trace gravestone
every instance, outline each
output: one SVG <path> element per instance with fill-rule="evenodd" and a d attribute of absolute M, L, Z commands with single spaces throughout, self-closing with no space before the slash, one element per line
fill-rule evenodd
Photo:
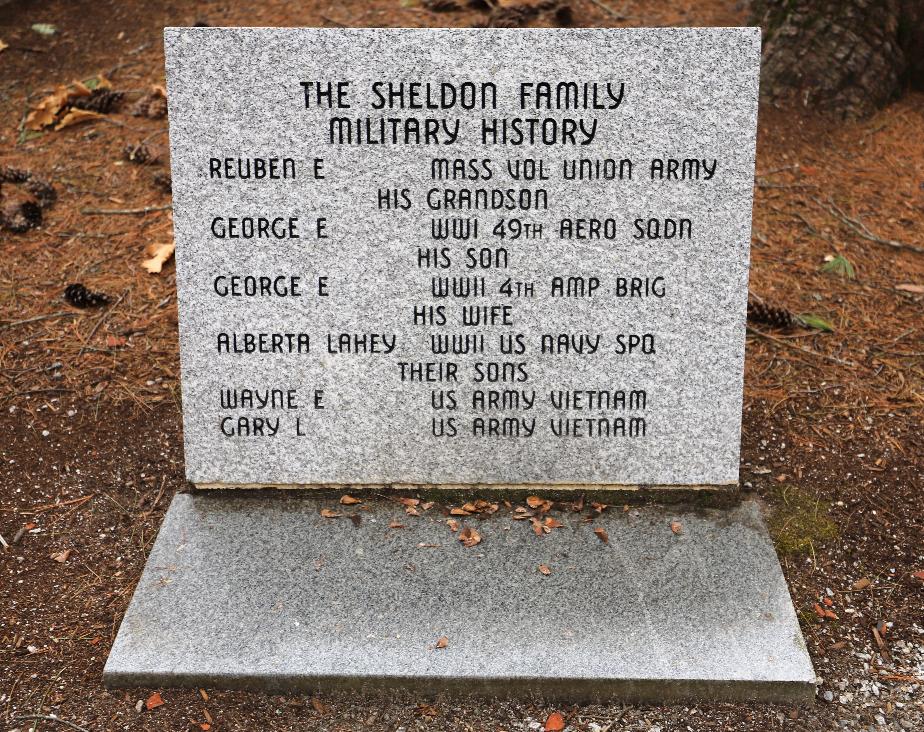
<path fill-rule="evenodd" d="M 220 491 L 179 494 L 172 504 L 105 668 L 107 684 L 256 686 L 284 690 L 382 685 L 485 691 L 533 690 L 570 697 L 795 699 L 811 695 L 814 677 L 776 556 L 754 503 L 696 510 L 647 504 L 632 509 L 563 514 L 548 531 L 500 506 L 477 519 L 478 544 L 464 546 L 440 505 L 457 500 L 453 489 L 505 491 L 511 503 L 541 491 L 580 492 L 645 490 L 657 500 L 704 490 L 735 496 L 738 477 L 746 306 L 760 48 L 759 28 L 482 31 L 478 30 L 166 28 L 186 471 L 197 488 L 352 487 L 424 488 L 438 505 L 407 519 L 402 504 L 370 498 L 348 522 L 332 494 Z"/>

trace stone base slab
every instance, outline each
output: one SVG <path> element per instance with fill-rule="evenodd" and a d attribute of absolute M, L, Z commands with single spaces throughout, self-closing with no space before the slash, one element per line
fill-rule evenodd
<path fill-rule="evenodd" d="M 343 507 L 330 497 L 264 491 L 254 494 L 209 491 L 176 495 L 171 505 L 106 664 L 103 681 L 109 686 L 249 688 L 278 692 L 404 687 L 426 695 L 445 690 L 494 695 L 539 694 L 551 699 L 581 701 L 613 699 L 658 702 L 690 699 L 801 702 L 813 697 L 815 676 L 778 561 L 755 502 L 719 509 L 642 506 L 627 511 L 613 507 L 589 523 L 581 514 L 554 513 L 565 525 L 540 538 L 526 521 L 513 521 L 505 508 L 490 516 L 457 519 L 482 535 L 480 545 L 464 548 L 435 507 L 420 517 L 407 516 L 399 503 L 373 498 L 360 506 Z M 360 520 L 322 518 L 321 507 L 359 516 Z M 605 528 L 610 542 L 602 543 L 593 528 Z M 680 534 L 671 531 L 672 520 L 680 523 Z"/>

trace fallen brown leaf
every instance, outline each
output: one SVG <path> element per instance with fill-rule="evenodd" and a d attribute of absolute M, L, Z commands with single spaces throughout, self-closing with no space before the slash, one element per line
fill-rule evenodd
<path fill-rule="evenodd" d="M 547 576 L 551 574 L 551 568 L 547 565 L 541 563 L 538 567 L 538 571 L 542 574 Z"/>
<path fill-rule="evenodd" d="M 473 547 L 481 542 L 481 536 L 476 530 L 470 527 L 465 527 L 459 534 L 459 541 L 466 547 Z"/>
<path fill-rule="evenodd" d="M 175 249 L 175 243 L 169 243 L 157 245 L 151 252 L 151 258 L 143 261 L 142 265 L 150 274 L 156 274 L 161 272 L 164 264 L 173 257 Z"/>
<path fill-rule="evenodd" d="M 895 288 L 897 290 L 903 291 L 915 294 L 924 294 L 924 285 L 909 283 L 901 283 L 903 284 L 896 285 Z"/>
<path fill-rule="evenodd" d="M 403 497 L 400 497 L 396 499 L 398 502 L 407 507 L 417 507 L 420 503 L 420 499 Z"/>
<path fill-rule="evenodd" d="M 544 725 L 545 732 L 561 732 L 565 727 L 565 721 L 563 715 L 559 712 L 555 711 L 549 715 Z"/>
<path fill-rule="evenodd" d="M 58 563 L 62 563 L 66 562 L 70 555 L 72 551 L 71 549 L 66 549 L 58 553 L 52 555 L 51 558 Z"/>
<path fill-rule="evenodd" d="M 608 508 L 608 504 L 597 502 L 592 502 L 591 505 L 593 512 L 599 515 L 603 512 Z"/>
<path fill-rule="evenodd" d="M 561 528 L 564 524 L 555 518 L 550 516 L 546 518 L 543 522 L 543 527 L 547 532 L 555 528 Z"/>
<path fill-rule="evenodd" d="M 400 529 L 405 528 L 405 526 L 399 522 L 397 521 L 393 521 L 389 523 L 389 528 L 394 529 Z"/>
<path fill-rule="evenodd" d="M 448 519 L 447 524 L 452 532 L 455 533 L 459 530 L 459 526 L 460 526 L 458 521 L 454 519 Z"/>
<path fill-rule="evenodd" d="M 595 527 L 597 528 L 592 529 L 597 536 L 604 544 L 608 544 L 609 540 L 608 533 L 604 528 L 600 527 Z"/>
<path fill-rule="evenodd" d="M 362 503 L 362 500 L 349 495 L 344 495 L 339 500 L 340 504 L 345 505 L 354 505 Z"/>
<path fill-rule="evenodd" d="M 459 516 L 467 516 L 471 515 L 471 512 L 467 511 L 464 507 L 460 508 L 461 507 L 454 507 L 449 510 L 450 515 Z"/>
<path fill-rule="evenodd" d="M 670 525 L 671 530 L 675 535 L 679 535 L 683 533 L 682 524 L 678 521 L 672 521 Z"/>
<path fill-rule="evenodd" d="M 420 516 L 420 512 L 416 507 L 412 506 L 406 506 L 405 511 L 408 515 L 415 516 Z"/>
<path fill-rule="evenodd" d="M 311 697 L 310 703 L 314 710 L 320 714 L 326 714 L 327 710 L 326 706 L 316 697 Z"/>
<path fill-rule="evenodd" d="M 209 696 L 207 692 L 204 688 L 201 688 L 198 690 L 201 697 L 204 701 L 208 701 L 209 700 Z"/>
<path fill-rule="evenodd" d="M 60 84 L 53 92 L 44 98 L 31 110 L 26 119 L 25 124 L 26 129 L 33 131 L 38 131 L 54 123 L 58 113 L 67 102 L 69 97 L 68 87 Z"/>
<path fill-rule="evenodd" d="M 145 708 L 149 711 L 165 704 L 159 692 L 155 692 L 147 698 L 145 704 Z"/>
<path fill-rule="evenodd" d="M 56 131 L 81 123 L 105 118 L 103 114 L 89 110 L 73 108 L 68 111 L 54 127 Z"/>
<path fill-rule="evenodd" d="M 447 647 L 449 643 L 448 637 L 444 636 L 438 639 L 436 643 L 435 648 L 439 649 L 443 649 Z"/>
<path fill-rule="evenodd" d="M 529 507 L 534 509 L 538 508 L 544 504 L 546 499 L 533 495 L 526 498 L 526 503 Z"/>
<path fill-rule="evenodd" d="M 338 512 L 331 509 L 325 508 L 319 511 L 320 515 L 325 518 L 337 518 L 342 516 L 344 514 Z"/>

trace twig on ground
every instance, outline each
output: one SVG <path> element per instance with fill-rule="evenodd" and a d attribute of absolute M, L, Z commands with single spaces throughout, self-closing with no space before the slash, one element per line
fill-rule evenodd
<path fill-rule="evenodd" d="M 54 721 L 69 727 L 80 732 L 90 732 L 86 728 L 52 714 L 46 715 L 33 714 L 31 715 L 22 715 L 14 717 L 14 721 L 26 721 L 30 720 L 41 721 Z"/>
<path fill-rule="evenodd" d="M 18 544 L 21 539 L 25 534 L 27 529 L 25 524 L 19 528 L 16 533 L 13 537 L 12 544 L 14 545 Z"/>
<path fill-rule="evenodd" d="M 601 0 L 588 0 L 594 5 L 615 19 L 620 21 L 625 20 L 633 19 L 634 16 L 629 16 L 621 12 L 619 12 L 610 7 Z"/>
<path fill-rule="evenodd" d="M 873 233 L 869 228 L 858 219 L 854 219 L 850 217 L 833 202 L 829 198 L 828 205 L 816 197 L 811 200 L 836 217 L 862 237 L 870 241 L 892 247 L 896 249 L 913 251 L 920 254 L 924 254 L 924 247 L 920 247 L 916 245 L 902 242 L 895 240 L 882 238 Z"/>
<path fill-rule="evenodd" d="M 154 500 L 148 510 L 143 514 L 143 518 L 148 518 L 156 508 L 165 490 L 166 477 L 165 474 L 162 478 L 159 490 Z"/>
<path fill-rule="evenodd" d="M 37 316 L 0 325 L 0 331 L 12 328 L 21 325 L 59 317 L 76 317 L 78 313 L 67 311 L 59 311 L 59 312 Z"/>
<path fill-rule="evenodd" d="M 169 205 L 152 206 L 130 209 L 95 209 L 89 208 L 81 209 L 80 213 L 86 215 L 138 215 L 161 211 L 172 210 L 172 204 Z"/>
<path fill-rule="evenodd" d="M 0 535 L 0 545 L 2 545 L 5 550 L 9 550 L 10 546 L 2 535 L 1 533 Z"/>
<path fill-rule="evenodd" d="M 83 354 L 95 335 L 99 328 L 102 324 L 122 301 L 129 291 L 125 290 L 122 294 L 111 307 L 107 308 L 103 315 L 99 318 L 85 341 L 85 346 L 81 348 L 76 357 L 79 359 Z"/>
<path fill-rule="evenodd" d="M 792 349 L 842 365 L 853 367 L 857 367 L 858 363 L 842 359 L 807 348 L 798 345 L 756 329 L 750 326 L 746 326 L 747 332 L 766 339 L 790 349 Z"/>
<path fill-rule="evenodd" d="M 88 495 L 56 503 L 40 505 L 27 511 L 21 511 L 21 513 L 37 514 L 48 510 L 75 504 L 81 505 L 93 498 L 95 494 L 90 494 Z"/>

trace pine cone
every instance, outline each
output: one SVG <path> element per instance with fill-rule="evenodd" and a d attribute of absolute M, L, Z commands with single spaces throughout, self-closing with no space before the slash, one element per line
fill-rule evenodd
<path fill-rule="evenodd" d="M 56 201 L 56 192 L 50 184 L 40 179 L 34 177 L 30 171 L 6 166 L 0 168 L 0 183 L 21 184 L 31 195 L 35 197 L 38 204 L 43 209 L 48 207 Z"/>
<path fill-rule="evenodd" d="M 0 170 L 0 183 L 6 182 L 10 183 L 19 184 L 23 183 L 30 179 L 32 176 L 31 172 L 25 170 L 14 168 L 10 166 L 3 166 Z"/>
<path fill-rule="evenodd" d="M 81 283 L 72 283 L 65 288 L 64 295 L 65 300 L 71 305 L 78 308 L 84 308 L 104 306 L 110 304 L 110 298 L 106 295 L 100 292 L 94 292 L 89 290 Z"/>
<path fill-rule="evenodd" d="M 162 171 L 155 174 L 152 178 L 152 184 L 159 189 L 168 194 L 172 193 L 172 179 L 170 174 Z"/>
<path fill-rule="evenodd" d="M 123 152 L 127 160 L 139 165 L 146 165 L 156 162 L 159 156 L 156 150 L 153 150 L 143 142 L 134 145 L 128 144 L 123 148 Z"/>
<path fill-rule="evenodd" d="M 37 199 L 30 194 L 20 189 L 8 189 L 11 192 L 4 195 L 0 199 L 0 227 L 15 233 L 21 233 L 41 225 L 42 221 L 42 209 Z"/>
<path fill-rule="evenodd" d="M 566 4 L 561 4 L 556 7 L 553 13 L 554 20 L 558 26 L 565 27 L 570 27 L 574 22 L 574 16 L 571 6 Z"/>
<path fill-rule="evenodd" d="M 496 28 L 517 28 L 525 26 L 538 12 L 531 6 L 513 6 L 509 7 L 502 7 L 492 12 L 488 19 L 488 26 Z"/>
<path fill-rule="evenodd" d="M 769 305 L 753 297 L 749 297 L 747 308 L 747 318 L 750 322 L 762 324 L 781 329 L 791 329 L 797 327 L 799 324 L 798 318 L 791 312 L 784 308 Z"/>
<path fill-rule="evenodd" d="M 76 108 L 105 114 L 110 112 L 120 104 L 124 97 L 123 92 L 97 88 L 92 92 L 90 96 L 78 98 L 73 102 L 72 106 Z"/>
<path fill-rule="evenodd" d="M 130 113 L 134 116 L 139 117 L 146 117 L 152 119 L 158 119 L 167 116 L 167 101 L 165 97 L 160 94 L 155 92 L 151 92 L 138 100 L 130 109 Z"/>
<path fill-rule="evenodd" d="M 42 209 L 47 208 L 53 204 L 56 200 L 56 191 L 50 184 L 34 177 L 24 183 L 24 188 L 36 198 L 39 205 Z"/>
<path fill-rule="evenodd" d="M 432 12 L 455 12 L 461 10 L 461 7 L 456 0 L 422 0 L 421 4 L 423 8 Z"/>

